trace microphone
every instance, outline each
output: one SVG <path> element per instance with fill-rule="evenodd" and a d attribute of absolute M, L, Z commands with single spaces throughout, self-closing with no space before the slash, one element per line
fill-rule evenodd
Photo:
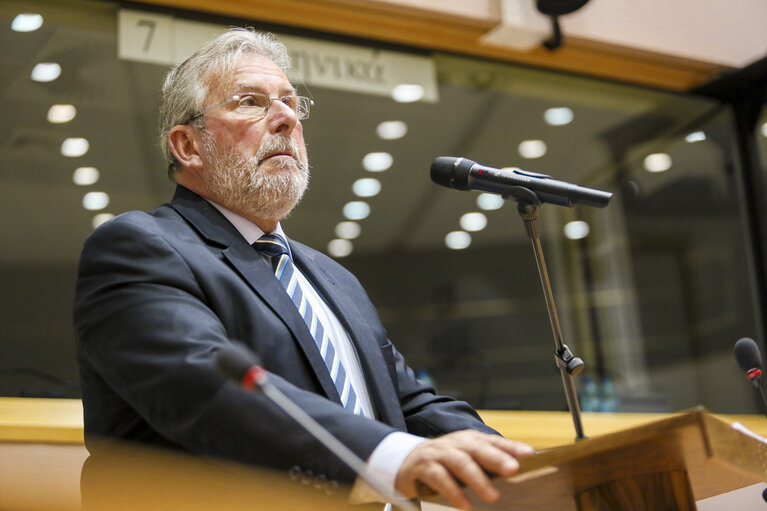
<path fill-rule="evenodd" d="M 233 342 L 220 348 L 216 354 L 216 365 L 220 372 L 237 383 L 244 389 L 251 392 L 259 390 L 284 412 L 301 426 L 324 446 L 345 463 L 365 482 L 382 496 L 388 499 L 397 506 L 408 511 L 420 511 L 417 507 L 393 488 L 387 488 L 372 475 L 366 472 L 365 462 L 274 385 L 269 382 L 266 370 L 261 366 L 258 356 L 240 343 Z"/>
<path fill-rule="evenodd" d="M 221 373 L 238 383 L 246 390 L 251 391 L 262 386 L 267 380 L 266 372 L 261 366 L 261 362 L 257 355 L 238 343 L 233 343 L 218 350 L 216 357 L 216 363 L 217 367 Z"/>
<path fill-rule="evenodd" d="M 737 362 L 740 367 L 746 374 L 749 379 L 756 387 L 762 374 L 761 363 L 761 358 L 758 346 L 754 340 L 750 338 L 743 338 L 735 342 L 734 351 Z"/>
<path fill-rule="evenodd" d="M 740 367 L 746 374 L 749 380 L 758 391 L 760 396 L 763 411 L 767 416 L 767 397 L 761 384 L 760 379 L 762 374 L 761 363 L 761 358 L 758 346 L 754 340 L 750 338 L 742 338 L 735 343 L 734 351 L 737 362 Z"/>
<path fill-rule="evenodd" d="M 518 188 L 524 188 L 533 191 L 543 203 L 549 203 L 569 207 L 579 204 L 601 208 L 607 205 L 613 194 L 605 191 L 588 188 L 554 179 L 547 175 L 518 169 L 500 169 L 484 166 L 466 158 L 441 156 L 435 159 L 431 166 L 431 179 L 437 184 L 459 190 L 479 190 L 500 195 L 506 199 L 510 197 L 515 199 L 519 198 Z"/>

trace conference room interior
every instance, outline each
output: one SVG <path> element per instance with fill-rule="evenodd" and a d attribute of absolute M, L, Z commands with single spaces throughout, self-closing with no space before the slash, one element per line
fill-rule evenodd
<path fill-rule="evenodd" d="M 767 111 L 760 105 L 753 132 L 743 128 L 748 115 L 723 99 L 728 81 L 692 92 L 679 92 L 465 56 L 188 11 L 148 7 L 146 11 L 214 25 L 248 25 L 289 36 L 424 57 L 433 63 L 438 90 L 436 101 L 399 102 L 388 97 L 303 83 L 298 90 L 316 103 L 304 126 L 312 171 L 311 185 L 301 204 L 283 225 L 287 235 L 333 256 L 358 277 L 374 302 L 392 341 L 422 378 L 430 378 L 439 391 L 467 400 L 476 408 L 510 410 L 566 410 L 566 401 L 554 356 L 554 341 L 531 244 L 514 201 L 446 189 L 431 182 L 429 168 L 437 156 L 462 156 L 492 167 L 518 167 L 615 194 L 606 208 L 541 206 L 541 239 L 566 344 L 585 361 L 586 369 L 574 379 L 580 391 L 595 387 L 616 392 L 587 401 L 594 411 L 671 412 L 701 405 L 716 413 L 759 414 L 759 402 L 732 355 L 734 342 L 750 336 L 764 347 L 764 251 L 763 182 L 767 157 Z M 83 242 L 101 221 L 129 210 L 147 210 L 170 200 L 173 192 L 157 143 L 156 128 L 160 86 L 169 66 L 118 58 L 118 11 L 126 5 L 116 1 L 7 0 L 0 5 L 2 56 L 0 174 L 3 184 L 1 274 L 0 396 L 80 398 L 71 315 L 77 264 Z M 45 21 L 36 31 L 13 31 L 12 22 L 21 12 L 39 12 Z M 59 63 L 61 75 L 49 81 L 34 81 L 31 74 L 38 63 Z M 52 105 L 73 105 L 77 111 L 71 121 L 48 120 Z M 381 138 L 379 125 L 400 120 L 406 132 L 397 138 Z M 62 155 L 66 139 L 87 139 L 87 151 L 79 155 Z M 379 168 L 365 169 L 372 153 L 384 158 Z M 367 214 L 352 211 L 354 201 L 368 204 Z"/>

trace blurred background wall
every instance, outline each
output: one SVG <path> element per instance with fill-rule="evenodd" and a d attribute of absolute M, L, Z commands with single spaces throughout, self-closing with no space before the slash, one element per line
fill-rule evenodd
<path fill-rule="evenodd" d="M 560 410 L 566 407 L 552 353 L 554 346 L 531 247 L 514 204 L 473 192 L 457 192 L 437 187 L 428 178 L 429 165 L 436 156 L 463 156 L 494 167 L 517 166 L 616 194 L 607 209 L 542 207 L 542 239 L 567 344 L 586 361 L 587 368 L 577 380 L 585 408 L 632 411 L 673 411 L 701 404 L 719 413 L 757 413 L 759 407 L 732 355 L 732 344 L 745 335 L 764 345 L 765 274 L 764 162 L 767 156 L 767 115 L 764 110 L 767 38 L 760 27 L 767 14 L 763 3 L 591 2 L 561 17 L 562 45 L 552 50 L 551 20 L 533 8 L 512 16 L 513 1 L 403 0 L 179 1 L 7 0 L 0 5 L 0 109 L 0 180 L 2 184 L 0 272 L 0 396 L 79 397 L 70 306 L 80 246 L 99 222 L 132 209 L 149 209 L 170 199 L 173 187 L 167 178 L 155 137 L 160 84 L 170 64 L 182 60 L 199 42 L 231 25 L 249 25 L 281 34 L 293 54 L 300 90 L 317 104 L 304 125 L 313 176 L 307 197 L 283 227 L 290 236 L 328 253 L 357 274 L 376 305 L 392 339 L 423 378 L 481 408 Z"/>

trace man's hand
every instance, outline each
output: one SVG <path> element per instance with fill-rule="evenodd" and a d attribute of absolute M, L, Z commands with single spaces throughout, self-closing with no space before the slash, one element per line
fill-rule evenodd
<path fill-rule="evenodd" d="M 406 497 L 412 498 L 417 496 L 417 483 L 422 483 L 443 496 L 455 507 L 468 510 L 472 506 L 459 485 L 464 484 L 470 488 L 485 502 L 494 502 L 501 496 L 494 486 L 485 471 L 488 471 L 501 477 L 510 477 L 520 468 L 517 459 L 534 453 L 532 447 L 522 443 L 508 440 L 502 437 L 471 430 L 465 430 L 452 433 L 421 443 L 407 456 L 397 475 L 395 483 L 396 489 Z"/>

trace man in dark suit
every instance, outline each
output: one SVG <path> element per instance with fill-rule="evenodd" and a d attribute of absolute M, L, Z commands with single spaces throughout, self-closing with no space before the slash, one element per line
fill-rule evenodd
<path fill-rule="evenodd" d="M 172 201 L 148 213 L 128 212 L 99 227 L 87 240 L 81 258 L 75 303 L 75 320 L 87 437 L 102 436 L 141 441 L 295 472 L 330 481 L 353 482 L 356 475 L 262 395 L 243 392 L 216 371 L 215 352 L 235 339 L 259 354 L 272 382 L 367 463 L 368 471 L 409 497 L 415 495 L 417 481 L 444 495 L 454 506 L 466 508 L 469 504 L 459 485 L 466 484 L 488 502 L 499 497 L 485 471 L 508 477 L 518 469 L 516 458 L 531 453 L 529 446 L 503 439 L 484 424 L 466 403 L 435 395 L 432 389 L 419 381 L 387 338 L 373 307 L 356 278 L 330 258 L 286 237 L 279 223 L 299 201 L 308 183 L 308 165 L 300 120 L 308 118 L 311 100 L 297 96 L 284 71 L 290 64 L 285 48 L 270 35 L 235 28 L 211 41 L 169 73 L 164 86 L 161 136 L 171 178 L 179 185 Z M 289 248 L 277 257 L 254 249 L 263 241 Z M 280 280 L 288 273 L 292 284 Z"/>

